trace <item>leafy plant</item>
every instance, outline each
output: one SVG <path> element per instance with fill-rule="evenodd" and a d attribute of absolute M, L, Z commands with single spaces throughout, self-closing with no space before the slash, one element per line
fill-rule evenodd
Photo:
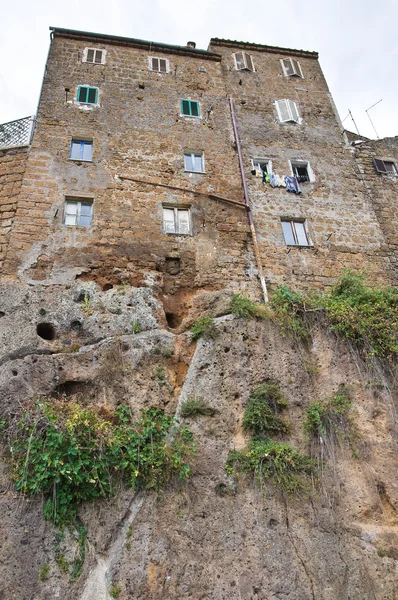
<path fill-rule="evenodd" d="M 159 363 L 156 366 L 155 375 L 157 379 L 161 382 L 164 382 L 166 377 L 165 369 L 163 365 Z"/>
<path fill-rule="evenodd" d="M 65 557 L 61 552 L 59 547 L 57 547 L 56 550 L 55 560 L 59 568 L 62 573 L 67 573 L 69 570 L 69 566 L 70 566 L 68 561 Z"/>
<path fill-rule="evenodd" d="M 290 333 L 302 339 L 306 339 L 309 334 L 308 328 L 304 318 L 304 313 L 306 298 L 299 293 L 291 290 L 285 285 L 281 285 L 276 289 L 271 298 L 270 304 L 274 314 L 274 318 L 278 320 L 282 334 Z"/>
<path fill-rule="evenodd" d="M 288 432 L 290 429 L 290 423 L 282 418 L 278 417 L 276 413 L 281 411 L 287 407 L 287 401 L 280 391 L 277 384 L 273 382 L 266 382 L 251 394 L 246 407 L 243 420 L 243 427 L 251 432 L 254 436 L 263 436 L 268 433 L 273 432 Z"/>
<path fill-rule="evenodd" d="M 121 589 L 119 585 L 112 585 L 109 591 L 109 593 L 111 597 L 116 599 L 119 598 L 120 593 Z"/>
<path fill-rule="evenodd" d="M 114 495 L 118 482 L 124 482 L 134 489 L 151 489 L 160 490 L 174 475 L 183 481 L 190 476 L 190 469 L 185 460 L 194 450 L 191 431 L 186 427 L 177 427 L 176 421 L 157 408 L 142 409 L 140 418 L 133 422 L 129 407 L 122 403 L 116 411 L 102 411 L 100 406 L 84 406 L 75 399 L 50 401 L 39 401 L 29 406 L 10 433 L 12 463 L 15 470 L 17 490 L 27 494 L 43 493 L 45 499 L 44 516 L 61 527 L 75 523 L 77 510 L 80 503 Z M 82 530 L 81 535 L 81 556 L 84 548 Z"/>
<path fill-rule="evenodd" d="M 142 328 L 140 324 L 137 320 L 132 320 L 131 323 L 132 330 L 134 334 L 138 334 L 138 333 L 142 332 Z"/>
<path fill-rule="evenodd" d="M 85 314 L 87 317 L 93 314 L 93 310 L 90 297 L 88 293 L 86 293 L 82 301 L 81 309 Z"/>
<path fill-rule="evenodd" d="M 304 490 L 308 487 L 309 478 L 316 474 L 315 462 L 309 456 L 302 454 L 295 448 L 287 444 L 276 442 L 270 439 L 252 439 L 248 448 L 241 451 L 234 450 L 229 453 L 226 465 L 226 473 L 233 475 L 252 474 L 262 486 L 267 479 L 288 493 L 294 494 Z"/>
<path fill-rule="evenodd" d="M 192 337 L 193 340 L 197 340 L 202 336 L 210 338 L 214 338 L 217 334 L 217 330 L 215 325 L 214 320 L 211 316 L 202 316 L 195 321 L 191 327 Z"/>
<path fill-rule="evenodd" d="M 269 312 L 266 306 L 258 304 L 254 302 L 249 298 L 241 294 L 233 294 L 231 299 L 230 306 L 231 313 L 236 317 L 241 318 L 254 318 L 256 317 L 265 318 L 269 316 Z"/>
<path fill-rule="evenodd" d="M 334 396 L 314 402 L 308 405 L 305 412 L 304 424 L 304 429 L 309 438 L 313 438 L 317 439 L 322 438 L 324 441 L 328 438 L 347 438 L 352 421 L 351 415 L 352 403 L 349 397 L 342 390 Z"/>
<path fill-rule="evenodd" d="M 50 566 L 48 564 L 44 564 L 41 568 L 39 573 L 39 577 L 40 581 L 44 581 L 48 579 L 49 577 L 50 570 Z"/>
<path fill-rule="evenodd" d="M 182 418 L 187 418 L 199 416 L 213 416 L 217 413 L 216 409 L 210 407 L 206 404 L 202 398 L 198 397 L 189 397 L 186 401 L 182 403 L 181 407 L 180 414 Z"/>

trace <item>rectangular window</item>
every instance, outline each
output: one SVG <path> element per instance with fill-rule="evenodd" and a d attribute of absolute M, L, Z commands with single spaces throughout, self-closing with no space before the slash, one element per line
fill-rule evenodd
<path fill-rule="evenodd" d="M 251 159 L 252 167 L 252 174 L 258 177 L 262 177 L 265 174 L 271 175 L 272 173 L 272 163 L 270 160 L 266 159 L 260 159 L 254 158 L 256 159 Z"/>
<path fill-rule="evenodd" d="M 282 122 L 287 122 L 291 121 L 299 123 L 300 121 L 300 117 L 296 103 L 288 99 L 279 100 L 275 101 L 279 119 Z"/>
<path fill-rule="evenodd" d="M 200 117 L 200 105 L 198 101 L 195 101 L 187 99 L 181 99 L 180 101 L 181 113 L 182 116 L 185 116 Z"/>
<path fill-rule="evenodd" d="M 64 222 L 66 225 L 88 227 L 92 224 L 93 202 L 89 200 L 79 199 L 74 199 L 66 199 L 65 203 L 64 218 Z"/>
<path fill-rule="evenodd" d="M 304 221 L 284 220 L 281 222 L 285 241 L 286 245 L 305 246 L 312 246 L 306 227 L 306 223 Z"/>
<path fill-rule="evenodd" d="M 386 174 L 392 176 L 396 176 L 398 175 L 398 171 L 397 167 L 395 163 L 391 161 L 385 161 L 380 159 L 374 158 L 373 159 L 373 163 L 375 168 L 378 173 L 381 173 Z"/>
<path fill-rule="evenodd" d="M 251 55 L 245 52 L 239 52 L 234 54 L 233 54 L 235 62 L 236 68 L 238 70 L 247 70 L 253 72 L 255 71 L 253 60 Z"/>
<path fill-rule="evenodd" d="M 168 62 L 170 62 L 166 59 L 159 58 L 153 57 L 149 57 L 149 70 L 156 72 L 163 73 L 168 73 L 169 71 L 169 66 Z"/>
<path fill-rule="evenodd" d="M 168 207 L 163 206 L 163 229 L 165 233 L 169 233 L 186 235 L 191 233 L 190 218 L 190 210 L 186 208 Z"/>
<path fill-rule="evenodd" d="M 92 141 L 72 139 L 71 143 L 70 152 L 70 158 L 74 160 L 91 161 L 92 159 L 93 143 Z"/>
<path fill-rule="evenodd" d="M 85 48 L 83 56 L 83 62 L 91 63 L 96 64 L 105 64 L 105 56 L 106 52 L 104 50 L 100 50 L 91 48 Z"/>
<path fill-rule="evenodd" d="M 292 173 L 297 179 L 300 183 L 307 182 L 311 182 L 315 181 L 315 178 L 312 169 L 307 161 L 296 160 L 292 160 L 291 162 Z"/>
<path fill-rule="evenodd" d="M 91 87 L 85 86 L 79 86 L 77 93 L 77 102 L 89 104 L 97 104 L 98 96 L 98 88 Z"/>
<path fill-rule="evenodd" d="M 281 59 L 281 61 L 283 68 L 285 76 L 297 76 L 303 79 L 303 75 L 300 63 L 296 60 L 291 58 L 286 58 L 288 59 Z"/>
<path fill-rule="evenodd" d="M 185 171 L 204 173 L 204 157 L 203 153 L 193 153 L 185 152 L 184 155 L 184 167 Z"/>

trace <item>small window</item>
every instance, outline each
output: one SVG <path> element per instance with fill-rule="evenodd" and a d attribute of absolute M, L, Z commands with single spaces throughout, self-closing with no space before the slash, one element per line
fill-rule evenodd
<path fill-rule="evenodd" d="M 291 58 L 286 58 L 288 59 L 281 59 L 282 67 L 283 65 L 284 74 L 287 76 L 297 76 L 303 79 L 303 75 L 300 63 L 296 60 Z"/>
<path fill-rule="evenodd" d="M 92 159 L 93 142 L 92 141 L 72 139 L 71 143 L 70 152 L 70 159 L 76 160 L 87 161 L 91 161 Z"/>
<path fill-rule="evenodd" d="M 185 171 L 194 172 L 204 173 L 204 157 L 203 153 L 193 153 L 186 152 L 184 155 L 184 167 Z"/>
<path fill-rule="evenodd" d="M 168 73 L 169 71 L 169 67 L 168 60 L 166 59 L 159 58 L 153 57 L 149 57 L 149 70 L 156 72 L 163 73 Z"/>
<path fill-rule="evenodd" d="M 89 104 L 97 104 L 98 96 L 98 88 L 83 86 L 79 86 L 77 93 L 77 102 Z"/>
<path fill-rule="evenodd" d="M 253 60 L 251 55 L 245 52 L 241 52 L 233 54 L 235 62 L 236 68 L 238 70 L 247 70 L 253 72 L 255 71 Z"/>
<path fill-rule="evenodd" d="M 397 167 L 395 163 L 391 161 L 385 161 L 380 159 L 374 158 L 373 157 L 373 161 L 376 171 L 379 173 L 386 174 L 392 176 L 396 176 L 398 175 L 398 171 Z"/>
<path fill-rule="evenodd" d="M 181 116 L 201 117 L 200 116 L 200 105 L 198 101 L 195 101 L 187 99 L 181 99 L 180 102 L 181 112 Z"/>
<path fill-rule="evenodd" d="M 299 246 L 312 246 L 307 230 L 305 221 L 284 220 L 281 222 L 285 241 L 286 245 Z"/>
<path fill-rule="evenodd" d="M 293 176 L 295 176 L 300 183 L 309 182 L 315 181 L 315 179 L 312 169 L 307 161 L 293 160 L 290 162 Z"/>
<path fill-rule="evenodd" d="M 93 202 L 89 200 L 66 199 L 65 203 L 64 220 L 64 224 L 71 226 L 77 226 L 88 227 L 92 224 Z"/>
<path fill-rule="evenodd" d="M 89 48 L 85 48 L 83 56 L 83 62 L 91 63 L 96 64 L 104 64 L 105 62 L 105 57 L 106 51 L 97 49 Z"/>
<path fill-rule="evenodd" d="M 272 173 L 272 163 L 270 160 L 266 159 L 253 159 L 251 160 L 252 166 L 252 174 L 258 177 L 262 177 L 265 175 L 271 175 Z"/>
<path fill-rule="evenodd" d="M 277 100 L 275 103 L 277 109 L 279 120 L 282 122 L 287 122 L 291 121 L 299 123 L 300 121 L 300 117 L 296 103 L 288 99 L 284 99 L 282 100 Z"/>
<path fill-rule="evenodd" d="M 167 207 L 163 206 L 163 229 L 165 233 L 180 234 L 186 235 L 191 233 L 190 218 L 190 210 L 186 208 Z"/>

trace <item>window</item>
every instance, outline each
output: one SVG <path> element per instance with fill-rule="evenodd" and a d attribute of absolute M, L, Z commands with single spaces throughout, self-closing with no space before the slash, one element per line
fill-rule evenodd
<path fill-rule="evenodd" d="M 253 62 L 252 57 L 251 55 L 245 52 L 241 52 L 233 54 L 235 62 L 236 68 L 238 70 L 247 70 L 253 72 L 255 71 Z"/>
<path fill-rule="evenodd" d="M 77 102 L 89 104 L 97 104 L 98 96 L 98 88 L 83 86 L 79 86 L 77 93 Z"/>
<path fill-rule="evenodd" d="M 272 163 L 270 160 L 266 159 L 253 159 L 251 160 L 252 166 L 252 174 L 258 176 L 256 177 L 261 177 L 265 174 L 271 175 L 272 173 Z"/>
<path fill-rule="evenodd" d="M 180 101 L 181 113 L 182 116 L 185 116 L 200 117 L 200 105 L 198 101 L 195 101 L 187 99 L 181 99 Z"/>
<path fill-rule="evenodd" d="M 64 222 L 66 225 L 87 227 L 91 225 L 92 221 L 93 202 L 89 200 L 77 199 L 66 199 L 65 205 L 64 218 Z"/>
<path fill-rule="evenodd" d="M 169 66 L 168 62 L 170 62 L 166 59 L 158 58 L 154 57 L 150 57 L 148 58 L 149 64 L 149 70 L 161 73 L 168 73 L 169 71 Z"/>
<path fill-rule="evenodd" d="M 190 210 L 186 208 L 167 207 L 163 206 L 163 229 L 165 233 L 182 234 L 186 235 L 191 233 L 190 218 Z"/>
<path fill-rule="evenodd" d="M 87 161 L 91 161 L 92 159 L 93 142 L 92 141 L 72 139 L 70 149 L 70 159 L 77 160 Z"/>
<path fill-rule="evenodd" d="M 377 172 L 389 175 L 396 176 L 398 175 L 398 171 L 397 167 L 395 163 L 391 161 L 385 161 L 380 159 L 374 158 L 373 159 L 373 163 Z"/>
<path fill-rule="evenodd" d="M 104 64 L 105 62 L 105 56 L 106 52 L 105 50 L 101 50 L 90 48 L 85 48 L 83 56 L 83 62 L 98 64 Z"/>
<path fill-rule="evenodd" d="M 283 232 L 286 245 L 305 246 L 312 246 L 307 230 L 305 221 L 283 220 L 282 225 Z"/>
<path fill-rule="evenodd" d="M 290 58 L 286 58 L 288 59 L 281 59 L 282 67 L 283 65 L 284 74 L 287 76 L 297 76 L 303 78 L 303 74 L 301 68 L 300 63 L 294 59 Z"/>
<path fill-rule="evenodd" d="M 185 171 L 204 173 L 204 157 L 203 153 L 195 153 L 185 152 L 184 155 L 184 167 Z"/>
<path fill-rule="evenodd" d="M 283 122 L 293 121 L 299 123 L 300 121 L 300 116 L 297 107 L 296 103 L 288 99 L 284 99 L 282 100 L 277 100 L 275 103 L 277 109 L 279 120 Z"/>
<path fill-rule="evenodd" d="M 315 181 L 315 178 L 312 169 L 307 161 L 295 160 L 290 161 L 291 165 L 292 173 L 297 179 L 300 183 L 307 182 L 311 182 Z"/>

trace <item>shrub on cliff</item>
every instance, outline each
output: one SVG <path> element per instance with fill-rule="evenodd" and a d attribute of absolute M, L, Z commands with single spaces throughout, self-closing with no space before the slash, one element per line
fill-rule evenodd
<path fill-rule="evenodd" d="M 273 382 L 266 382 L 252 393 L 248 401 L 244 414 L 242 425 L 255 436 L 262 436 L 268 433 L 284 433 L 290 431 L 290 423 L 276 414 L 287 407 L 286 400 L 280 391 L 277 384 Z"/>

